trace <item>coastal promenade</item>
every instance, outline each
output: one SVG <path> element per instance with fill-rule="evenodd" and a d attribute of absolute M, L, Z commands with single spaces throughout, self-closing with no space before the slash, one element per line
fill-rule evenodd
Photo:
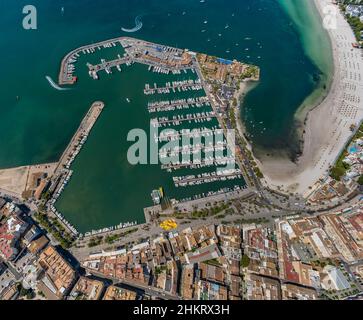
<path fill-rule="evenodd" d="M 151 215 L 160 213 L 160 206 L 153 206 L 144 209 L 146 219 L 146 223 L 137 225 L 138 231 L 126 234 L 113 243 L 103 243 L 94 247 L 88 247 L 88 241 L 96 235 L 85 236 L 77 240 L 77 245 L 71 249 L 72 254 L 81 262 L 91 254 L 97 254 L 103 251 L 115 250 L 115 248 L 138 243 L 140 239 L 157 237 L 163 230 L 158 223 L 154 223 L 155 219 Z M 174 209 L 182 212 L 206 209 L 213 203 L 227 202 L 236 199 L 247 200 L 257 197 L 257 190 L 247 188 L 226 193 L 221 193 L 206 197 L 194 200 L 182 202 L 177 202 Z M 188 227 L 198 228 L 208 224 L 218 224 L 222 220 L 215 216 L 210 216 L 204 219 L 190 219 L 186 218 L 178 221 L 178 225 L 174 232 L 180 232 Z M 97 234 L 97 236 L 112 236 L 128 230 L 114 230 Z M 173 217 L 174 210 L 162 211 L 163 216 L 162 220 Z M 224 220 L 234 222 L 239 216 L 234 215 L 227 215 Z M 256 213 L 249 216 L 245 214 L 244 218 L 257 218 Z"/>
<path fill-rule="evenodd" d="M 258 178 L 256 177 L 247 157 L 244 153 L 243 148 L 241 148 L 242 156 L 235 153 L 236 162 L 241 170 L 241 174 L 243 175 L 244 180 L 249 188 L 256 187 L 260 192 L 260 186 Z M 217 102 L 213 95 L 211 91 L 212 89 L 206 82 L 201 71 L 201 67 L 197 59 L 193 59 L 193 65 L 195 69 L 207 96 L 209 100 L 211 106 L 215 114 L 219 124 L 223 131 L 226 137 L 227 135 L 227 129 L 221 116 L 219 116 L 218 111 Z M 240 90 L 238 94 L 243 94 Z"/>
<path fill-rule="evenodd" d="M 329 93 L 320 104 L 308 113 L 305 128 L 303 153 L 296 164 L 286 158 L 262 159 L 262 169 L 268 186 L 275 188 L 280 186 L 282 190 L 289 192 L 297 192 L 305 196 L 309 195 L 310 190 L 319 179 L 328 175 L 330 167 L 335 161 L 345 146 L 350 137 L 354 134 L 351 129 L 352 124 L 358 127 L 363 117 L 363 59 L 361 50 L 353 48 L 352 44 L 356 41 L 352 30 L 337 6 L 337 27 L 328 31 L 331 39 L 334 61 L 334 77 Z M 331 0 L 314 0 L 322 18 L 324 7 L 333 3 Z"/>

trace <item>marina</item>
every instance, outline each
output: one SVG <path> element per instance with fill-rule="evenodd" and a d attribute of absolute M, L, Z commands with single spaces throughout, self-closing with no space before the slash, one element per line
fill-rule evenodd
<path fill-rule="evenodd" d="M 227 170 L 223 170 L 215 172 L 208 172 L 196 175 L 178 176 L 172 178 L 176 187 L 184 187 L 210 183 L 218 181 L 223 181 L 236 179 L 241 178 L 241 171 L 238 169 L 229 169 Z"/>
<path fill-rule="evenodd" d="M 206 143 L 197 143 L 192 145 L 190 144 L 181 146 L 177 146 L 172 149 L 170 148 L 161 147 L 159 151 L 159 155 L 161 159 L 167 156 L 172 156 L 170 157 L 176 156 L 180 154 L 184 155 L 188 155 L 200 153 L 203 151 L 205 153 L 213 152 L 218 151 L 222 151 L 226 149 L 227 145 L 225 141 L 219 141 L 215 143 L 214 141 L 211 141 L 207 146 Z"/>
<path fill-rule="evenodd" d="M 216 166 L 230 164 L 234 164 L 236 160 L 232 157 L 222 157 L 218 158 L 210 157 L 212 158 L 207 158 L 203 160 L 190 162 L 190 161 L 183 162 L 174 164 L 174 163 L 163 164 L 162 163 L 161 168 L 170 172 L 172 172 L 172 170 L 177 170 L 183 168 L 197 169 L 212 166 Z"/>
<path fill-rule="evenodd" d="M 209 128 L 205 127 L 195 128 L 193 130 L 187 129 L 182 129 L 177 132 L 174 131 L 176 130 L 170 130 L 166 129 L 161 132 L 158 136 L 154 134 L 154 138 L 155 142 L 178 141 L 185 139 L 208 137 L 214 136 L 223 135 L 223 129 L 222 129 L 218 126 L 213 126 Z"/>
<path fill-rule="evenodd" d="M 72 164 L 80 152 L 86 142 L 89 135 L 94 125 L 101 114 L 104 107 L 104 102 L 94 102 L 82 121 L 80 126 L 59 161 L 55 172 L 55 176 L 53 179 L 52 187 L 54 190 L 50 199 L 47 203 L 48 210 L 52 212 L 67 228 L 70 232 L 76 236 L 91 236 L 107 232 L 126 228 L 134 226 L 138 224 L 137 221 L 129 222 L 122 222 L 114 226 L 88 231 L 85 234 L 79 233 L 75 226 L 69 222 L 66 218 L 56 207 L 56 202 L 68 184 L 73 174 L 73 170 L 69 170 Z"/>
<path fill-rule="evenodd" d="M 165 111 L 172 111 L 193 108 L 199 108 L 205 106 L 210 106 L 210 103 L 208 97 L 203 96 L 205 97 L 189 98 L 186 99 L 168 100 L 152 102 L 149 102 L 147 107 L 149 112 L 149 113 Z"/>
<path fill-rule="evenodd" d="M 92 230 L 80 235 L 80 237 L 85 237 L 99 235 L 105 233 L 109 233 L 107 232 L 119 230 L 132 227 L 138 225 L 138 223 L 137 221 L 133 221 L 131 222 L 122 222 L 119 224 L 114 226 L 102 228 L 97 230 Z"/>
<path fill-rule="evenodd" d="M 125 57 L 121 58 L 120 55 L 117 59 L 109 61 L 104 60 L 106 59 L 101 59 L 101 63 L 96 65 L 93 65 L 87 62 L 87 66 L 89 70 L 89 74 L 94 80 L 98 80 L 99 78 L 98 72 L 103 71 L 103 70 L 108 74 L 112 74 L 112 68 L 116 68 L 120 73 L 122 70 L 120 65 L 124 64 L 128 66 L 132 64 L 134 62 L 127 57 Z"/>
<path fill-rule="evenodd" d="M 136 107 L 134 100 L 142 99 L 146 101 L 145 114 L 160 113 L 160 116 L 146 119 L 151 127 L 158 128 L 167 128 L 149 138 L 157 142 L 182 142 L 182 145 L 171 148 L 162 145 L 157 154 L 160 164 L 160 172 L 166 175 L 168 182 L 164 181 L 160 186 L 164 189 L 170 204 L 216 195 L 222 192 L 232 191 L 243 189 L 246 185 L 240 169 L 226 169 L 237 167 L 233 156 L 229 151 L 228 143 L 224 136 L 224 131 L 220 125 L 216 112 L 212 107 L 209 95 L 205 95 L 205 89 L 198 70 L 199 66 L 195 61 L 195 53 L 187 50 L 183 50 L 130 38 L 123 37 L 109 42 L 102 42 L 104 46 L 109 47 L 121 45 L 124 52 L 114 52 L 115 58 L 110 57 L 106 58 L 97 44 L 85 48 L 75 53 L 86 56 L 81 61 L 86 64 L 91 80 L 100 80 L 100 71 L 104 72 L 113 78 L 120 77 L 124 79 L 136 65 L 146 65 L 146 73 L 156 74 L 158 81 L 140 83 L 143 89 L 139 91 L 139 98 L 129 95 L 123 98 L 132 108 Z M 72 185 L 75 178 L 80 183 L 82 182 L 73 176 L 80 170 L 79 165 L 73 165 L 75 159 L 88 139 L 88 135 L 81 135 L 71 154 L 64 163 L 64 169 L 71 173 L 60 182 L 60 186 L 56 191 L 56 199 L 52 199 L 50 210 L 64 221 L 64 215 L 60 213 L 64 211 L 64 197 L 71 197 L 71 191 L 67 191 L 69 187 L 65 188 L 72 175 Z M 104 232 L 107 228 L 87 230 L 81 228 L 81 233 L 94 234 Z M 170 99 L 160 100 L 153 100 L 153 95 L 169 95 Z M 200 142 L 189 143 L 185 144 L 186 139 L 200 139 Z M 87 54 L 94 54 L 93 63 L 87 58 Z M 181 172 L 179 176 L 174 176 L 170 173 L 177 170 Z M 72 76 L 75 76 L 77 68 L 71 66 Z M 175 190 L 188 186 L 183 193 Z M 58 197 L 63 197 L 58 211 Z M 111 224 L 113 228 L 119 228 L 122 224 Z M 214 141 L 217 136 L 223 139 Z M 70 64 L 75 63 L 71 57 Z M 156 190 L 155 186 L 148 191 Z M 138 218 L 137 223 L 143 223 Z M 145 79 L 151 76 L 145 75 Z"/>
<path fill-rule="evenodd" d="M 176 126 L 180 125 L 184 122 L 195 123 L 202 123 L 211 121 L 214 117 L 215 119 L 216 117 L 214 110 L 209 112 L 205 112 L 193 114 L 190 113 L 185 115 L 176 115 L 171 118 L 164 116 L 166 117 L 160 117 L 151 119 L 150 124 L 154 127 L 160 127 L 170 125 Z"/>
<path fill-rule="evenodd" d="M 144 94 L 146 95 L 163 94 L 168 94 L 171 92 L 175 93 L 177 90 L 178 92 L 191 90 L 195 91 L 204 89 L 203 88 L 200 79 L 195 80 L 189 79 L 191 80 L 188 80 L 168 82 L 162 87 L 158 87 L 156 83 L 152 85 L 148 84 L 145 84 Z"/>
<path fill-rule="evenodd" d="M 59 212 L 55 206 L 57 200 L 71 179 L 73 172 L 70 168 L 73 162 L 85 144 L 90 133 L 97 120 L 101 114 L 104 108 L 104 103 L 99 101 L 93 103 L 83 119 L 80 125 L 60 159 L 55 170 L 54 176 L 52 179 L 52 184 L 50 188 L 52 191 L 52 196 L 47 203 L 48 209 L 75 235 L 79 235 L 79 233 L 74 225 L 67 220 L 61 212 Z"/>
<path fill-rule="evenodd" d="M 148 189 L 145 194 L 146 202 L 141 209 L 150 205 L 150 198 L 146 195 L 159 185 L 163 187 L 167 196 L 173 204 L 203 197 L 215 196 L 228 190 L 233 191 L 236 185 L 242 189 L 245 185 L 243 178 L 230 180 L 221 178 L 209 183 L 201 181 L 190 181 L 190 189 L 186 188 L 176 187 L 172 178 L 172 171 L 178 170 L 181 175 L 185 175 L 189 172 L 195 171 L 194 175 L 197 176 L 197 171 L 202 169 L 206 170 L 215 171 L 216 166 L 221 166 L 225 165 L 222 158 L 212 164 L 206 157 L 207 154 L 221 153 L 221 151 L 226 151 L 226 142 L 221 145 L 213 146 L 194 144 L 194 151 L 191 145 L 188 152 L 188 147 L 181 148 L 170 154 L 174 155 L 176 151 L 179 151 L 179 157 L 183 157 L 195 156 L 200 152 L 203 156 L 201 164 L 193 164 L 192 160 L 188 166 L 185 162 L 178 167 L 175 165 L 173 169 L 164 167 L 161 161 L 167 160 L 167 151 L 161 147 L 159 156 L 160 162 L 160 173 L 154 169 L 153 170 L 157 176 L 153 179 L 157 181 L 163 176 L 162 182 L 158 182 L 154 184 L 150 180 Z M 121 222 L 133 221 L 131 214 L 122 220 L 118 221 L 115 219 L 105 224 L 87 222 L 92 218 L 86 214 L 87 225 L 93 225 L 90 229 L 74 222 L 74 216 L 69 212 L 78 212 L 77 208 L 70 211 L 69 206 L 64 204 L 66 200 L 68 205 L 75 192 L 79 195 L 78 188 L 87 189 L 92 185 L 98 184 L 104 180 L 102 176 L 94 182 L 88 178 L 94 176 L 93 173 L 96 167 L 83 172 L 84 160 L 89 152 L 94 153 L 92 150 L 88 150 L 92 144 L 92 140 L 89 144 L 90 138 L 87 138 L 87 146 L 76 157 L 77 161 L 73 161 L 70 168 L 73 172 L 72 178 L 67 184 L 54 206 L 72 225 L 76 227 L 79 234 L 97 235 L 105 231 L 105 228 L 116 228 Z M 168 139 L 174 139 L 174 141 L 180 141 L 184 138 L 201 137 L 211 138 L 217 135 L 223 135 L 223 130 L 219 129 L 218 123 L 213 117 L 210 121 L 204 123 L 192 121 L 182 122 L 183 124 L 191 126 L 189 130 L 180 124 L 180 130 L 175 131 L 176 126 L 171 123 L 167 125 L 167 129 L 160 132 L 160 136 L 151 137 L 156 141 L 168 141 Z M 144 95 L 140 87 L 145 89 L 145 83 L 151 83 L 143 80 L 135 91 L 139 93 L 139 97 L 129 93 L 123 97 L 121 103 L 125 108 L 128 104 L 133 111 L 137 106 L 141 106 L 134 112 L 139 114 L 143 109 L 146 125 L 150 125 L 150 119 L 146 119 L 150 114 L 144 106 L 151 102 L 146 100 L 154 98 L 150 95 Z M 138 66 L 136 64 L 132 67 L 124 69 L 122 73 L 117 72 L 111 77 L 118 77 L 123 78 L 132 72 L 132 68 L 144 68 L 146 77 L 155 77 L 143 66 Z M 170 101 L 186 99 L 195 92 L 191 90 L 178 92 L 171 92 Z M 177 77 L 187 77 L 192 72 L 189 70 L 187 75 L 183 72 L 179 75 L 172 75 L 156 74 L 160 79 L 156 83 L 167 83 L 160 81 L 165 77 L 174 79 L 166 82 L 179 81 L 184 80 L 173 80 Z M 184 109 L 175 111 L 177 115 L 185 113 L 196 116 L 197 112 L 191 113 L 201 108 L 190 108 L 189 111 Z M 108 169 L 103 168 L 102 175 L 107 175 L 106 186 L 110 183 L 108 179 L 115 175 L 114 171 L 108 176 Z M 101 127 L 110 121 L 105 114 L 100 121 Z M 99 208 L 109 205 L 103 201 L 111 201 L 103 198 Z M 142 224 L 146 218 L 138 216 L 137 223 Z M 211 109 L 209 105 L 205 105 L 203 111 L 209 112 Z M 169 129 L 174 131 L 174 136 L 169 134 L 165 135 Z M 87 181 L 87 185 L 80 187 L 83 181 Z M 99 81 L 106 81 L 106 77 L 102 77 Z M 105 155 L 110 153 L 109 151 L 101 153 Z M 149 171 L 150 166 L 144 167 Z M 88 78 L 91 82 L 96 84 L 93 80 Z M 125 109 L 117 107 L 120 111 Z M 80 209 L 85 210 L 91 212 L 90 209 Z M 94 197 L 98 199 L 97 193 Z M 117 216 L 116 212 L 115 214 L 109 216 Z M 88 77 L 87 72 L 83 73 Z M 108 108 L 113 107 L 107 104 Z M 94 131 L 97 136 L 97 129 Z M 143 99 L 143 103 L 138 99 Z M 78 177 L 81 173 L 82 178 Z M 177 190 L 183 190 L 179 193 Z M 103 219 L 100 214 L 100 220 Z M 172 119 L 171 115 L 168 119 Z M 97 228 L 99 226 L 103 228 Z"/>
<path fill-rule="evenodd" d="M 59 75 L 59 85 L 73 85 L 78 79 L 75 74 L 76 64 L 80 55 L 89 55 L 106 48 L 116 47 L 121 45 L 126 51 L 122 57 L 119 53 L 117 58 L 112 60 L 101 59 L 101 63 L 95 64 L 87 63 L 89 74 L 93 79 L 98 80 L 99 78 L 98 72 L 103 70 L 108 74 L 112 73 L 111 69 L 114 68 L 121 72 L 121 65 L 125 65 L 129 66 L 136 62 L 147 65 L 149 71 L 165 74 L 171 73 L 175 75 L 192 68 L 192 62 L 190 58 L 186 56 L 183 50 L 162 45 L 159 45 L 148 42 L 126 37 L 121 37 L 83 46 L 74 50 L 67 54 L 62 60 Z M 148 51 L 153 50 L 154 55 L 149 55 Z"/>
<path fill-rule="evenodd" d="M 59 75 L 59 85 L 73 85 L 77 80 L 77 76 L 74 75 L 75 69 L 75 64 L 77 63 L 78 59 L 81 55 L 89 55 L 94 53 L 103 49 L 115 47 L 120 44 L 119 38 L 104 41 L 94 44 L 83 46 L 72 51 L 65 56 L 62 61 L 60 70 Z M 92 76 L 96 79 L 97 74 L 92 72 Z"/>

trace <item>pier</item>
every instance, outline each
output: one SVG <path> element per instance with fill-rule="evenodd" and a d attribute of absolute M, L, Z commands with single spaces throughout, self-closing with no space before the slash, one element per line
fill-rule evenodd
<path fill-rule="evenodd" d="M 93 103 L 85 116 L 82 121 L 76 132 L 72 138 L 69 144 L 63 153 L 59 161 L 56 169 L 55 174 L 59 173 L 63 168 L 69 169 L 69 167 L 74 160 L 77 155 L 87 139 L 89 134 L 104 108 L 104 103 L 99 101 Z"/>
<path fill-rule="evenodd" d="M 151 125 L 155 127 L 159 127 L 169 125 L 176 125 L 174 126 L 180 125 L 184 122 L 188 121 L 190 124 L 192 121 L 197 122 L 211 121 L 213 119 L 211 118 L 216 118 L 214 111 L 210 111 L 212 112 L 205 112 L 193 114 L 181 115 L 173 116 L 172 120 L 167 117 L 163 117 L 155 118 L 150 121 Z"/>
<path fill-rule="evenodd" d="M 230 164 L 234 164 L 235 162 L 235 158 L 233 157 L 223 157 L 219 159 L 209 158 L 211 159 L 205 159 L 198 162 L 199 161 L 190 161 L 183 163 L 173 164 L 175 163 L 163 164 L 162 163 L 161 168 L 170 172 L 173 170 L 183 169 L 184 168 L 197 169 L 205 167 L 223 165 Z"/>
<path fill-rule="evenodd" d="M 163 130 L 158 136 L 154 135 L 154 138 L 155 142 L 179 141 L 184 138 L 196 138 L 214 136 L 224 134 L 223 129 L 219 128 L 219 126 L 214 126 L 210 128 L 202 127 L 198 129 L 194 129 L 192 130 L 188 129 L 184 129 L 180 130 L 177 134 L 174 130 Z"/>
<path fill-rule="evenodd" d="M 96 43 L 83 46 L 76 49 L 68 53 L 62 60 L 58 79 L 59 85 L 72 85 L 78 80 L 74 74 L 75 68 L 75 64 L 81 54 L 92 54 L 103 48 L 114 47 L 121 44 L 125 51 L 124 57 L 118 56 L 118 58 L 110 61 L 104 61 L 99 64 L 94 66 L 89 63 L 89 74 L 94 79 L 98 79 L 97 71 L 104 70 L 108 73 L 111 73 L 111 68 L 116 67 L 120 70 L 120 65 L 125 64 L 129 65 L 136 62 L 148 66 L 150 71 L 167 74 L 171 72 L 174 74 L 179 74 L 183 71 L 190 69 L 194 72 L 191 56 L 191 54 L 185 50 L 126 37 L 120 37 L 103 41 Z"/>
<path fill-rule="evenodd" d="M 78 232 L 74 226 L 68 222 L 62 214 L 54 207 L 57 200 L 70 180 L 73 173 L 73 171 L 69 168 L 81 150 L 87 139 L 89 134 L 100 115 L 104 107 L 104 102 L 96 101 L 91 106 L 82 121 L 76 132 L 59 160 L 52 178 L 52 185 L 50 189 L 53 190 L 51 199 L 47 203 L 47 207 L 48 211 L 55 215 L 72 234 L 78 235 Z"/>
<path fill-rule="evenodd" d="M 93 44 L 86 45 L 78 48 L 68 53 L 62 60 L 58 79 L 59 85 L 66 85 L 64 84 L 72 85 L 77 81 L 77 77 L 73 74 L 75 69 L 74 65 L 77 61 L 78 57 L 82 54 L 91 54 L 103 48 L 113 47 L 120 43 L 121 38 L 116 38 L 112 39 L 103 41 Z"/>
<path fill-rule="evenodd" d="M 120 58 L 109 61 L 102 59 L 100 64 L 94 65 L 87 63 L 87 66 L 89 70 L 89 74 L 93 79 L 97 80 L 98 78 L 98 72 L 104 70 L 109 74 L 112 73 L 111 68 L 112 68 L 116 67 L 119 72 L 121 72 L 121 68 L 120 66 L 124 64 L 129 65 L 130 65 L 134 62 L 128 57 L 119 57 Z"/>
<path fill-rule="evenodd" d="M 144 94 L 146 95 L 161 94 L 167 94 L 171 92 L 176 93 L 177 90 L 178 92 L 191 90 L 195 91 L 204 89 L 202 87 L 200 79 L 195 80 L 189 79 L 191 80 L 188 80 L 168 82 L 162 87 L 158 87 L 155 82 L 153 86 L 149 84 L 145 84 Z"/>
<path fill-rule="evenodd" d="M 173 111 L 176 109 L 180 110 L 185 109 L 186 109 L 197 107 L 199 108 L 205 106 L 210 106 L 210 103 L 208 97 L 203 96 L 205 97 L 190 98 L 184 99 L 170 100 L 172 101 L 167 100 L 154 102 L 149 102 L 148 105 L 148 109 L 149 113 L 158 112 L 169 111 Z"/>
<path fill-rule="evenodd" d="M 162 148 L 158 151 L 160 156 L 171 154 L 172 155 L 178 155 L 179 153 L 186 154 L 201 152 L 207 153 L 208 152 L 221 151 L 225 150 L 227 148 L 227 144 L 225 141 L 221 141 L 214 144 L 212 141 L 209 145 L 203 144 L 205 143 L 200 143 L 192 145 L 192 144 L 180 146 L 176 146 L 176 147 L 172 149 L 170 148 Z"/>
<path fill-rule="evenodd" d="M 177 177 L 173 177 L 173 180 L 176 187 L 183 186 L 181 187 L 197 185 L 201 184 L 210 183 L 218 181 L 223 181 L 237 179 L 242 177 L 240 169 L 232 169 L 230 170 L 226 170 L 219 172 L 221 173 L 215 172 L 210 172 L 197 175 L 197 176 L 193 175 L 181 176 Z"/>

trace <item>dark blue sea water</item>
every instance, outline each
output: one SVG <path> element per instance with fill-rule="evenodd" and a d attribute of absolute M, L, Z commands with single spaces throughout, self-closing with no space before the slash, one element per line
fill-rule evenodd
<path fill-rule="evenodd" d="M 0 0 L 1 24 L 0 55 L 2 63 L 0 116 L 2 121 L 0 128 L 1 147 L 0 168 L 23 164 L 48 161 L 57 159 L 82 116 L 88 104 L 79 103 L 69 111 L 67 106 L 78 98 L 72 95 L 67 96 L 53 90 L 43 78 L 48 74 L 56 79 L 60 60 L 70 49 L 92 42 L 122 35 L 121 26 L 132 28 L 136 16 L 142 14 L 143 28 L 132 35 L 140 38 L 204 52 L 228 58 L 235 58 L 257 64 L 262 68 L 261 81 L 256 89 L 249 94 L 246 100 L 247 111 L 246 115 L 247 127 L 256 142 L 269 147 L 290 145 L 288 138 L 291 132 L 291 120 L 295 111 L 303 100 L 314 88 L 314 76 L 319 75 L 319 70 L 305 54 L 298 32 L 291 20 L 283 10 L 277 0 L 208 0 L 201 4 L 198 0 L 105 0 L 76 0 L 31 1 L 38 11 L 38 29 L 26 31 L 22 27 L 22 9 L 29 1 Z M 253 128 L 249 121 L 256 123 L 263 121 L 261 128 Z M 64 7 L 63 15 L 60 7 Z"/>
<path fill-rule="evenodd" d="M 59 158 L 89 106 L 96 99 L 113 105 L 129 93 L 133 94 L 140 84 L 120 78 L 96 82 L 81 80 L 72 91 L 57 91 L 46 81 L 45 74 L 57 80 L 60 61 L 67 52 L 82 45 L 119 36 L 126 35 L 231 59 L 236 59 L 258 65 L 261 69 L 261 80 L 255 88 L 249 92 L 245 100 L 242 117 L 253 145 L 269 149 L 295 148 L 293 125 L 294 114 L 302 102 L 315 89 L 322 70 L 307 55 L 301 37 L 301 32 L 277 0 L 206 0 L 203 4 L 198 0 L 58 0 L 47 1 L 32 0 L 31 4 L 37 8 L 38 30 L 23 30 L 22 25 L 22 9 L 29 1 L 0 0 L 0 56 L 1 62 L 0 98 L 0 168 L 55 161 Z M 87 226 L 87 214 L 83 219 L 83 229 L 117 223 L 125 215 L 129 218 L 142 215 L 140 207 L 150 204 L 149 191 L 151 186 L 147 185 L 144 190 L 140 190 L 140 180 L 127 190 L 113 184 L 110 196 L 84 207 L 84 203 L 92 197 L 92 192 L 83 195 L 82 202 L 73 192 L 73 208 L 64 208 L 77 224 L 74 211 L 88 211 L 91 217 L 93 211 L 110 210 L 107 206 L 103 207 L 105 202 L 120 202 L 127 195 L 127 206 L 118 205 L 115 211 L 124 213 L 108 215 L 106 211 Z M 109 121 L 116 118 L 117 124 L 98 124 L 105 130 L 114 130 L 107 133 L 95 133 L 101 141 L 102 137 L 117 139 L 124 145 L 126 130 L 116 130 L 117 126 L 138 124 L 138 111 L 130 110 L 116 116 L 108 115 Z M 143 27 L 135 33 L 122 32 L 121 27 L 131 29 L 135 24 L 135 17 L 141 15 Z M 95 163 L 91 171 L 99 167 L 100 163 Z M 304 2 L 296 2 L 303 10 Z M 131 79 L 137 82 L 137 77 L 130 75 Z M 130 173 L 125 169 L 124 178 Z"/>

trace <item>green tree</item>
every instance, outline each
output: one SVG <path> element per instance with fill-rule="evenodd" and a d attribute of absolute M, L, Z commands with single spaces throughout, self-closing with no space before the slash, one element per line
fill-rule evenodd
<path fill-rule="evenodd" d="M 244 254 L 241 259 L 241 266 L 244 268 L 248 267 L 250 263 L 250 258 L 245 254 Z"/>
<path fill-rule="evenodd" d="M 331 177 L 334 179 L 338 181 L 340 181 L 341 177 L 345 174 L 345 169 L 339 166 L 336 166 L 332 168 L 331 173 Z"/>

